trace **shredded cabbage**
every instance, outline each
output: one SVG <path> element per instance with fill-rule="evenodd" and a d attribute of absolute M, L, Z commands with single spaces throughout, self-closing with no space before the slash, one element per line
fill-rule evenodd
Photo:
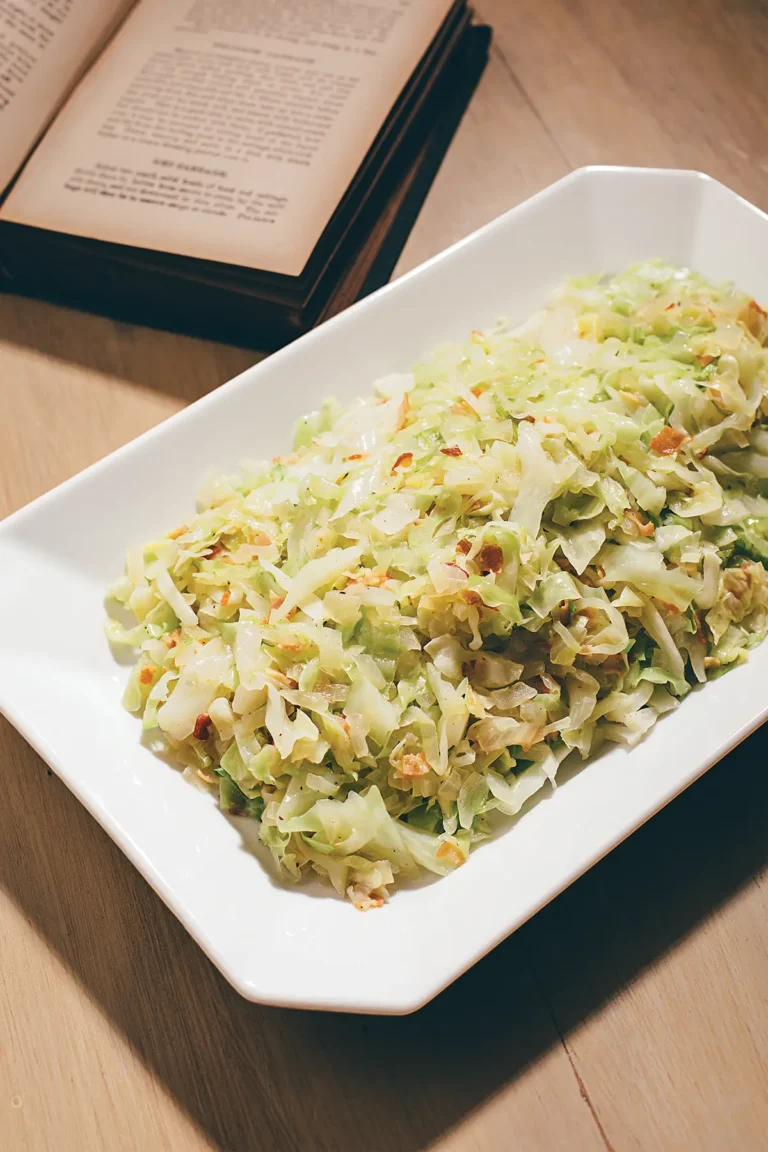
<path fill-rule="evenodd" d="M 474 332 L 466 343 L 441 347 L 412 371 L 378 381 L 372 397 L 343 408 L 331 400 L 299 423 L 293 453 L 204 484 L 200 511 L 167 535 L 129 553 L 126 572 L 111 592 L 139 621 L 130 631 L 110 620 L 109 640 L 141 649 L 124 701 L 173 751 L 190 778 L 218 795 L 223 810 L 253 818 L 282 871 L 296 880 L 314 870 L 361 908 L 379 906 L 395 881 L 427 869 L 441 875 L 464 863 L 472 846 L 490 834 L 495 813 L 514 815 L 539 789 L 555 785 L 559 763 L 575 749 L 584 758 L 606 741 L 633 744 L 694 685 L 741 661 L 766 631 L 768 612 L 768 316 L 750 297 L 685 270 L 652 261 L 614 276 L 574 279 L 559 290 L 550 306 L 521 329 Z"/>

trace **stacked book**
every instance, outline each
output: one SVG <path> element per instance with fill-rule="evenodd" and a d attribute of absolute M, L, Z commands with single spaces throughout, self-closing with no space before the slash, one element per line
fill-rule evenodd
<path fill-rule="evenodd" d="M 338 311 L 387 279 L 487 59 L 490 30 L 474 23 L 464 0 L 60 0 L 16 0 L 0 14 L 0 287 L 140 322 L 253 345 L 276 346 Z"/>

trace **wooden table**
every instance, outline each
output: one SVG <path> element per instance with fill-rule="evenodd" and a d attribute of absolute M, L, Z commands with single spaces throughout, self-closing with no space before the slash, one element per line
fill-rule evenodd
<path fill-rule="evenodd" d="M 758 733 L 422 1012 L 403 1019 L 357 1018 L 263 1008 L 240 1001 L 104 833 L 10 727 L 0 721 L 0 825 L 0 1147 L 38 1152 L 223 1148 L 247 1152 L 450 1152 L 631 1150 L 757 1152 L 768 1147 L 768 893 L 764 870 L 768 853 L 768 739 Z M 768 128 L 764 84 L 768 54 L 768 8 L 751 1 L 479 0 L 478 8 L 497 30 L 491 62 L 399 266 L 413 265 L 577 165 L 600 162 L 701 167 L 768 209 Z M 254 354 L 0 297 L 0 515 L 19 506 L 248 366 Z"/>

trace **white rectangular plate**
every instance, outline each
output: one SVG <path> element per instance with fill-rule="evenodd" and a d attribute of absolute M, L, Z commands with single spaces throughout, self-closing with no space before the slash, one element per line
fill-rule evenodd
<path fill-rule="evenodd" d="M 288 448 L 295 419 L 331 393 L 343 400 L 367 393 L 377 375 L 407 368 L 434 344 L 489 325 L 502 315 L 517 323 L 541 306 L 563 276 L 619 269 L 630 262 L 657 256 L 694 267 L 712 279 L 729 278 L 764 302 L 768 297 L 768 216 L 701 173 L 595 167 L 577 171 L 400 280 L 373 295 L 0 524 L 0 602 L 4 607 L 0 664 L 0 709 L 88 807 L 242 996 L 265 1003 L 363 1012 L 404 1013 L 420 1007 L 641 824 L 761 723 L 768 713 L 768 644 L 756 650 L 747 664 L 692 695 L 633 751 L 617 750 L 588 764 L 445 879 L 398 892 L 383 910 L 362 914 L 324 889 L 283 886 L 262 858 L 244 850 L 241 822 L 226 819 L 211 801 L 140 744 L 140 724 L 119 705 L 128 669 L 116 664 L 104 638 L 104 587 L 122 570 L 125 549 L 183 520 L 193 505 L 201 475 L 210 467 L 232 472 L 241 459 L 267 457 Z"/>

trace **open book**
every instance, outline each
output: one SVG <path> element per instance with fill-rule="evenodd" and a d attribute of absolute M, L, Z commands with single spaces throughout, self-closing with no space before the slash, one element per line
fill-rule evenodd
<path fill-rule="evenodd" d="M 473 26 L 463 0 L 0 0 L 0 285 L 141 321 L 252 343 L 283 341 L 337 310 L 388 276 L 414 215 L 485 63 L 489 30 Z"/>

